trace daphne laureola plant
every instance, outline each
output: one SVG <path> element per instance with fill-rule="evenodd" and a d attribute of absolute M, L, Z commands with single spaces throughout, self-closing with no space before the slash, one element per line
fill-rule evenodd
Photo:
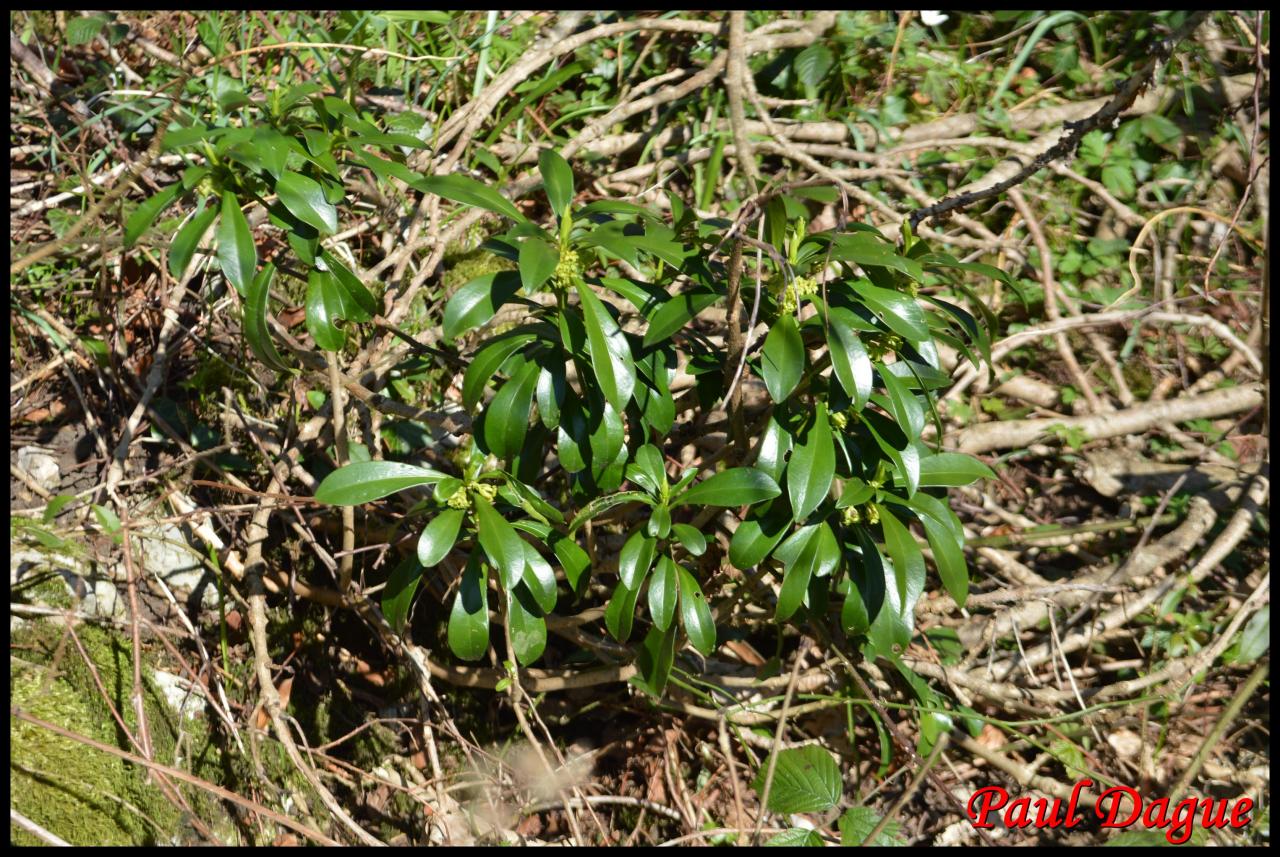
<path fill-rule="evenodd" d="M 419 581 L 454 551 L 466 558 L 446 622 L 448 647 L 459 659 L 478 660 L 491 645 L 490 598 L 508 626 L 513 657 L 524 666 L 538 661 L 547 646 L 547 616 L 605 595 L 605 625 L 621 644 L 648 626 L 636 654 L 639 685 L 659 695 L 683 641 L 709 656 L 718 639 L 713 603 L 730 575 L 721 570 L 767 571 L 777 585 L 767 607 L 781 624 L 831 615 L 866 656 L 895 658 L 913 636 L 913 609 L 928 583 L 925 556 L 912 528 L 924 534 L 943 588 L 961 605 L 969 591 L 961 524 L 945 501 L 945 490 L 992 474 L 970 456 L 938 451 L 922 438 L 938 389 L 947 385 L 936 344 L 947 343 L 976 364 L 989 350 L 994 318 L 958 275 L 971 272 L 1008 281 L 1001 271 L 936 252 L 904 228 L 900 245 L 863 223 L 835 232 L 806 232 L 813 203 L 835 201 L 835 189 L 796 184 L 762 197 L 766 250 L 758 270 L 743 274 L 741 252 L 717 262 L 732 224 L 701 217 L 669 193 L 669 217 L 630 202 L 602 199 L 579 206 L 570 164 L 551 149 L 540 152 L 539 168 L 552 222 L 539 226 L 491 186 L 462 175 L 424 177 L 407 167 L 403 151 L 424 146 L 415 134 L 388 132 L 346 102 L 310 84 L 269 95 L 260 125 L 194 124 L 167 132 L 165 148 L 204 154 L 176 183 L 145 202 L 126 225 L 126 241 L 134 242 L 169 204 L 183 196 L 200 200 L 168 248 L 170 270 L 180 277 L 211 225 L 222 272 L 243 299 L 243 331 L 254 356 L 274 370 L 288 372 L 267 324 L 274 264 L 260 265 L 242 204 L 257 200 L 284 234 L 306 282 L 306 327 L 318 349 L 340 351 L 352 326 L 376 314 L 376 297 L 321 240 L 337 231 L 345 170 L 358 169 L 494 213 L 511 225 L 482 246 L 516 267 L 483 275 L 457 289 L 443 311 L 443 338 L 453 342 L 475 341 L 462 382 L 462 404 L 475 415 L 470 436 L 441 469 L 384 460 L 350 462 L 322 480 L 315 498 L 330 505 L 364 504 L 404 490 L 429 488 L 415 555 L 395 569 L 382 599 L 387 619 L 402 630 Z M 700 433 L 735 384 L 749 390 L 723 421 L 740 421 L 722 453 L 680 469 L 671 466 L 688 433 L 676 416 L 692 406 Z M 730 279 L 741 281 L 740 303 L 769 325 L 763 338 L 745 341 L 745 369 L 697 316 L 728 297 Z M 923 288 L 942 282 L 965 294 L 982 319 Z M 523 307 L 518 324 L 483 331 L 507 304 Z M 604 551 L 606 532 L 620 535 L 616 561 Z M 671 388 L 678 373 L 693 380 L 678 393 Z"/>

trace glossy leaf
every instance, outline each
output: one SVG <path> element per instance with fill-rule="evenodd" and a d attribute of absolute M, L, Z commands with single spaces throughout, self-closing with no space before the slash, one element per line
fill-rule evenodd
<path fill-rule="evenodd" d="M 794 446 L 787 472 L 787 482 L 788 492 L 796 521 L 803 521 L 826 499 L 834 477 L 836 460 L 834 440 L 828 418 L 826 404 L 821 402 L 816 406 L 814 419 L 804 438 Z"/>
<path fill-rule="evenodd" d="M 788 563 L 785 569 L 776 607 L 776 619 L 781 622 L 789 619 L 801 605 L 816 567 L 818 546 L 817 527 L 804 534 L 799 553 L 794 562 Z"/>
<path fill-rule="evenodd" d="M 527 666 L 537 661 L 545 651 L 547 639 L 546 621 L 527 605 L 524 600 L 530 597 L 521 587 L 515 591 L 506 593 L 508 614 L 507 616 L 513 651 L 517 661 L 523 666 Z"/>
<path fill-rule="evenodd" d="M 639 673 L 631 681 L 655 697 L 661 697 L 667 683 L 674 658 L 676 629 L 673 625 L 664 632 L 656 627 L 651 627 L 637 653 L 636 664 Z"/>
<path fill-rule="evenodd" d="M 923 311 L 915 299 L 905 293 L 882 288 L 864 280 L 856 280 L 851 282 L 851 287 L 870 309 L 879 314 L 889 328 L 909 342 L 921 342 L 930 338 L 927 322 Z"/>
<path fill-rule="evenodd" d="M 640 502 L 651 503 L 650 498 L 645 493 L 637 491 L 625 491 L 599 497 L 587 504 L 572 520 L 569 527 L 570 534 L 576 531 L 582 524 L 591 519 L 618 505 L 630 502 Z"/>
<path fill-rule="evenodd" d="M 619 555 L 619 575 L 623 586 L 633 590 L 638 590 L 642 581 L 652 565 L 656 548 L 656 539 L 646 536 L 638 528 L 625 542 Z"/>
<path fill-rule="evenodd" d="M 257 265 L 256 249 L 249 225 L 234 194 L 224 190 L 217 234 L 218 249 L 217 254 L 224 276 L 242 296 L 246 294 L 254 276 Z"/>
<path fill-rule="evenodd" d="M 920 487 L 939 486 L 949 487 L 968 485 L 977 480 L 995 478 L 995 474 L 989 466 L 972 456 L 960 453 L 952 453 L 942 452 L 920 459 L 919 482 Z"/>
<path fill-rule="evenodd" d="M 447 636 L 449 648 L 459 659 L 471 661 L 480 659 L 488 649 L 489 639 L 489 619 L 488 614 L 486 576 L 476 553 L 468 564 L 461 577 L 448 622 Z"/>
<path fill-rule="evenodd" d="M 886 551 L 893 562 L 900 601 L 905 604 L 908 599 L 908 581 L 915 578 L 923 582 L 925 575 L 925 566 L 922 552 L 906 526 L 884 504 L 876 504 L 884 534 Z"/>
<path fill-rule="evenodd" d="M 511 202 L 489 186 L 467 176 L 451 174 L 440 176 L 431 176 L 420 180 L 417 184 L 420 189 L 460 203 L 480 208 L 509 217 L 519 222 L 528 220 Z"/>
<path fill-rule="evenodd" d="M 167 207 L 184 189 L 183 183 L 179 182 L 167 187 L 150 197 L 140 205 L 131 215 L 125 225 L 124 238 L 124 247 L 131 247 L 137 240 L 155 220 L 163 209 Z"/>
<path fill-rule="evenodd" d="M 478 539 L 489 561 L 498 571 L 503 588 L 509 592 L 520 582 L 526 565 L 525 542 L 511 525 L 481 496 L 473 495 Z"/>
<path fill-rule="evenodd" d="M 646 533 L 654 538 L 665 539 L 669 535 L 671 524 L 671 517 L 669 508 L 665 505 L 659 504 L 654 507 L 646 526 Z"/>
<path fill-rule="evenodd" d="M 624 335 L 601 301 L 585 283 L 578 283 L 577 290 L 582 308 L 592 368 L 601 391 L 617 412 L 623 412 L 631 398 L 635 383 L 635 369 L 630 349 Z"/>
<path fill-rule="evenodd" d="M 730 542 L 729 557 L 730 563 L 736 568 L 743 570 L 755 567 L 766 557 L 783 538 L 791 521 L 789 512 L 785 508 L 771 509 L 769 513 L 760 518 L 749 518 L 738 525 Z"/>
<path fill-rule="evenodd" d="M 337 231 L 337 211 L 335 206 L 326 199 L 323 187 L 313 179 L 298 173 L 286 170 L 280 175 L 275 188 L 281 204 L 297 219 L 317 229 L 323 234 L 331 234 Z"/>
<path fill-rule="evenodd" d="M 500 271 L 482 275 L 471 280 L 458 289 L 446 304 L 443 321 L 444 339 L 451 340 L 489 321 L 501 307 L 511 300 L 518 293 L 521 283 L 519 274 L 511 271 Z"/>
<path fill-rule="evenodd" d="M 536 339 L 536 335 L 532 333 L 514 333 L 502 337 L 486 345 L 473 356 L 464 374 L 462 389 L 463 406 L 470 411 L 478 404 L 488 383 L 494 379 L 500 368 L 514 352 Z"/>
<path fill-rule="evenodd" d="M 570 587 L 577 593 L 581 593 L 582 588 L 590 576 L 591 565 L 589 555 L 573 539 L 565 537 L 555 537 L 552 545 L 553 550 L 560 563 Z"/>
<path fill-rule="evenodd" d="M 673 501 L 673 505 L 680 505 L 731 507 L 754 504 L 778 496 L 781 492 L 776 483 L 766 474 L 754 468 L 739 467 L 729 469 L 716 474 L 700 483 L 694 485 Z"/>
<path fill-rule="evenodd" d="M 783 473 L 787 465 L 788 455 L 792 451 L 793 438 L 773 414 L 771 415 L 762 436 L 755 466 L 781 485 Z"/>
<path fill-rule="evenodd" d="M 676 523 L 672 525 L 672 531 L 681 544 L 691 556 L 700 556 L 706 551 L 707 545 L 705 536 L 697 529 L 687 524 Z"/>
<path fill-rule="evenodd" d="M 415 556 L 408 556 L 394 568 L 382 593 L 381 608 L 384 617 L 393 630 L 398 634 L 402 634 L 416 590 L 421 580 L 423 569 Z"/>
<path fill-rule="evenodd" d="M 880 365 L 880 377 L 887 394 L 890 412 L 910 439 L 920 437 L 924 427 L 924 414 L 919 402 L 896 375 Z"/>
<path fill-rule="evenodd" d="M 381 461 L 367 461 L 348 464 L 325 477 L 316 489 L 316 501 L 327 504 L 343 506 L 357 505 L 373 501 L 399 491 L 418 486 L 432 484 L 447 478 L 447 474 L 427 468 L 399 462 Z"/>
<path fill-rule="evenodd" d="M 605 611 L 605 624 L 610 634 L 620 643 L 625 643 L 629 640 L 634 620 L 635 607 L 639 594 L 639 589 L 629 589 L 625 586 L 620 585 L 615 588 Z"/>
<path fill-rule="evenodd" d="M 761 373 L 771 398 L 778 403 L 783 402 L 799 383 L 804 371 L 806 354 L 795 318 L 789 314 L 783 314 L 770 331 L 766 338 L 761 359 Z"/>
<path fill-rule="evenodd" d="M 309 272 L 305 316 L 306 326 L 317 346 L 326 351 L 340 351 L 345 343 L 345 332 L 334 323 L 343 316 L 345 309 L 345 301 L 336 280 L 331 272 L 314 269 Z"/>
<path fill-rule="evenodd" d="M 659 449 L 651 444 L 646 444 L 638 448 L 634 456 L 635 474 L 633 481 L 655 496 L 659 496 L 668 482 L 663 457 Z"/>
<path fill-rule="evenodd" d="M 705 656 L 710 656 L 716 647 L 716 632 L 713 618 L 703 592 L 692 574 L 682 566 L 677 566 L 679 585 L 679 599 L 681 622 L 690 641 L 697 650 Z"/>
<path fill-rule="evenodd" d="M 650 615 L 655 626 L 664 631 L 669 628 L 674 617 L 678 594 L 678 582 L 675 563 L 665 555 L 658 558 L 655 570 L 650 577 L 647 596 Z"/>
<path fill-rule="evenodd" d="M 528 429 L 530 412 L 540 369 L 536 363 L 527 362 L 516 373 L 497 393 L 484 413 L 483 436 L 489 451 L 503 459 L 509 459 L 518 454 L 523 446 Z"/>
<path fill-rule="evenodd" d="M 872 498 L 875 494 L 875 489 L 856 476 L 846 480 L 840 497 L 837 503 L 837 508 L 862 505 Z"/>
<path fill-rule="evenodd" d="M 518 259 L 518 270 L 525 289 L 530 292 L 537 290 L 552 276 L 559 261 L 559 252 L 540 238 L 529 238 L 521 242 Z"/>
<path fill-rule="evenodd" d="M 274 277 L 275 266 L 268 262 L 250 284 L 243 311 L 243 327 L 244 337 L 257 359 L 272 369 L 282 372 L 288 371 L 289 367 L 281 358 L 273 340 L 267 323 L 269 290 Z"/>
<path fill-rule="evenodd" d="M 572 169 L 563 156 L 551 149 L 542 149 L 539 153 L 538 164 L 545 191 L 552 210 L 558 219 L 563 218 L 571 203 L 574 195 L 574 179 Z"/>
<path fill-rule="evenodd" d="M 554 611 L 558 600 L 558 594 L 555 573 L 550 565 L 533 545 L 526 541 L 524 545 L 526 566 L 522 579 L 538 606 L 545 615 Z"/>
<path fill-rule="evenodd" d="M 219 211 L 211 206 L 194 215 L 176 234 L 170 246 L 168 258 L 169 271 L 175 279 L 181 279 L 201 240 Z"/>
<path fill-rule="evenodd" d="M 417 544 L 417 559 L 424 568 L 432 568 L 439 564 L 455 544 L 466 513 L 459 509 L 446 509 L 438 514 L 423 530 Z"/>
<path fill-rule="evenodd" d="M 352 271 L 328 250 L 321 250 L 321 256 L 340 287 L 346 291 L 346 318 L 358 322 L 369 321 L 379 310 L 376 298 Z"/>
<path fill-rule="evenodd" d="M 722 297 L 718 292 L 711 290 L 693 290 L 670 298 L 649 316 L 649 323 L 643 341 L 645 347 L 667 340 L 705 309 L 715 303 Z"/>
<path fill-rule="evenodd" d="M 829 314 L 828 344 L 834 373 L 842 386 L 853 401 L 855 409 L 861 410 L 872 390 L 873 370 L 869 356 L 855 330 L 852 311 L 844 307 L 830 307 Z"/>

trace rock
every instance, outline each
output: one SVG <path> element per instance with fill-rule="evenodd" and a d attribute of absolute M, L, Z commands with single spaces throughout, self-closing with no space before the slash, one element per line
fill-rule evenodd
<path fill-rule="evenodd" d="M 61 474 L 56 458 L 48 451 L 38 447 L 26 446 L 19 449 L 17 453 L 17 466 L 29 475 L 35 483 L 39 485 L 51 494 L 56 494 L 59 488 Z"/>
<path fill-rule="evenodd" d="M 198 599 L 200 607 L 215 609 L 218 602 L 217 583 L 203 565 L 202 556 L 192 545 L 185 530 L 171 522 L 143 526 L 136 529 L 135 544 L 141 544 L 140 554 L 145 573 L 159 577 L 180 601 L 190 606 L 193 598 Z"/>

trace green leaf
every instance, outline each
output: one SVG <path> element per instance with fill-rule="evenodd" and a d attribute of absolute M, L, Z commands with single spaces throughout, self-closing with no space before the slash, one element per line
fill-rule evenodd
<path fill-rule="evenodd" d="M 691 556 L 700 556 L 706 551 L 707 545 L 705 536 L 695 528 L 687 524 L 678 523 L 672 525 L 672 531 L 681 544 Z"/>
<path fill-rule="evenodd" d="M 450 649 L 459 659 L 471 661 L 480 659 L 488 649 L 489 639 L 489 626 L 486 577 L 477 552 L 473 552 L 472 557 L 462 575 L 448 622 L 447 637 Z"/>
<path fill-rule="evenodd" d="M 382 593 L 381 608 L 384 616 L 391 627 L 398 634 L 402 634 L 416 590 L 421 580 L 423 570 L 416 557 L 408 556 L 394 568 Z"/>
<path fill-rule="evenodd" d="M 796 444 L 787 471 L 787 482 L 788 492 L 796 521 L 803 521 L 826 499 L 834 477 L 836 460 L 834 440 L 828 420 L 826 404 L 820 401 L 816 408 L 814 420 L 802 441 Z"/>
<path fill-rule="evenodd" d="M 337 211 L 335 206 L 326 199 L 322 186 L 314 180 L 298 173 L 285 170 L 280 176 L 275 188 L 280 201 L 291 214 L 303 222 L 314 227 L 323 234 L 332 234 L 337 231 Z"/>
<path fill-rule="evenodd" d="M 576 288 L 581 302 L 592 368 L 595 374 L 595 379 L 605 397 L 618 413 L 622 413 L 630 400 L 635 384 L 635 369 L 630 348 L 624 335 L 601 301 L 586 284 L 579 282 Z"/>
<path fill-rule="evenodd" d="M 399 462 L 381 461 L 367 461 L 351 463 L 331 473 L 322 480 L 316 491 L 316 501 L 326 504 L 344 506 L 358 505 L 376 500 L 402 490 L 422 485 L 433 484 L 447 478 L 447 474 L 427 468 Z"/>
<path fill-rule="evenodd" d="M 528 219 L 507 199 L 493 189 L 467 176 L 452 174 L 441 176 L 432 176 L 421 179 L 418 184 L 422 190 L 467 205 L 480 208 L 509 217 L 519 222 L 524 222 Z"/>
<path fill-rule="evenodd" d="M 560 563 L 570 587 L 577 593 L 581 594 L 580 584 L 584 585 L 589 578 L 591 565 L 589 555 L 571 538 L 555 536 L 552 546 L 557 558 Z"/>
<path fill-rule="evenodd" d="M 995 474 L 989 466 L 974 457 L 961 453 L 951 453 L 944 452 L 921 458 L 919 466 L 919 486 L 924 487 L 936 486 L 949 487 L 964 486 L 983 478 L 995 478 Z"/>
<path fill-rule="evenodd" d="M 730 542 L 729 557 L 731 563 L 735 568 L 746 570 L 755 567 L 770 553 L 783 537 L 791 520 L 790 513 L 783 507 L 770 509 L 769 513 L 759 518 L 749 518 L 738 525 Z"/>
<path fill-rule="evenodd" d="M 681 622 L 690 641 L 697 650 L 705 656 L 710 656 L 716 647 L 716 631 L 712 615 L 703 593 L 693 575 L 684 566 L 677 566 Z"/>
<path fill-rule="evenodd" d="M 968 571 L 963 552 L 964 539 L 962 534 L 959 537 L 946 526 L 927 516 L 920 517 L 933 554 L 934 562 L 944 586 L 958 607 L 963 607 L 967 598 L 969 583 Z M 917 494 L 917 498 L 928 495 Z"/>
<path fill-rule="evenodd" d="M 918 283 L 924 279 L 924 269 L 918 261 L 897 254 L 893 245 L 866 231 L 837 235 L 831 243 L 832 258 L 852 262 L 865 268 L 869 266 L 887 268 L 899 271 Z"/>
<path fill-rule="evenodd" d="M 459 288 L 449 300 L 445 309 L 443 321 L 444 339 L 450 340 L 489 321 L 501 307 L 513 298 L 520 288 L 521 280 L 518 272 L 498 271 L 475 278 Z"/>
<path fill-rule="evenodd" d="M 601 496 L 588 503 L 572 520 L 569 527 L 569 535 L 574 532 L 585 522 L 616 506 L 630 502 L 641 502 L 648 503 L 652 502 L 646 493 L 635 491 L 624 491 L 613 494 Z"/>
<path fill-rule="evenodd" d="M 124 241 L 124 247 L 131 247 L 142 234 L 154 221 L 161 211 L 177 198 L 184 188 L 180 181 L 167 187 L 149 198 L 138 207 L 129 218 L 125 226 Z"/>
<path fill-rule="evenodd" d="M 793 446 L 793 438 L 774 415 L 770 415 L 760 445 L 755 466 L 780 485 L 787 463 L 787 456 Z"/>
<path fill-rule="evenodd" d="M 446 509 L 439 514 L 423 529 L 417 544 L 417 558 L 422 567 L 431 568 L 439 564 L 455 545 L 465 514 L 461 509 Z"/>
<path fill-rule="evenodd" d="M 646 348 L 668 339 L 706 308 L 717 302 L 722 296 L 714 290 L 695 290 L 673 296 L 654 311 L 649 317 L 649 323 L 642 343 Z"/>
<path fill-rule="evenodd" d="M 275 266 L 271 263 L 266 263 L 250 285 L 243 310 L 243 326 L 244 336 L 257 359 L 272 369 L 282 372 L 289 371 L 289 366 L 283 362 L 271 336 L 267 322 L 269 289 L 275 273 Z"/>
<path fill-rule="evenodd" d="M 882 817 L 872 809 L 864 806 L 849 807 L 840 818 L 838 822 L 842 847 L 854 847 L 870 844 L 883 847 L 900 846 L 905 844 L 899 833 L 899 826 L 897 820 L 891 820 L 882 830 L 873 843 L 867 843 L 866 839 L 881 822 Z"/>
<path fill-rule="evenodd" d="M 801 537 L 799 554 L 793 562 L 787 563 L 776 607 L 776 621 L 783 622 L 790 618 L 801 605 L 816 567 L 819 541 L 816 527 L 800 531 L 795 535 Z M 781 547 L 776 555 L 780 556 L 783 552 Z"/>
<path fill-rule="evenodd" d="M 522 450 L 528 429 L 530 412 L 540 369 L 536 363 L 526 362 L 514 376 L 499 390 L 485 411 L 483 430 L 484 441 L 490 452 L 502 459 L 510 459 Z"/>
<path fill-rule="evenodd" d="M 111 508 L 97 504 L 91 504 L 91 508 L 103 529 L 117 545 L 123 542 L 123 531 L 122 524 L 117 515 Z"/>
<path fill-rule="evenodd" d="M 312 269 L 308 274 L 308 287 L 306 295 L 305 320 L 307 328 L 318 347 L 326 351 L 340 351 L 345 343 L 345 332 L 335 324 L 335 320 L 344 315 L 346 305 L 337 282 L 331 272 Z"/>
<path fill-rule="evenodd" d="M 766 474 L 754 468 L 740 467 L 725 470 L 691 487 L 673 501 L 673 505 L 697 505 L 727 507 L 752 504 L 777 497 L 781 491 L 775 482 Z"/>
<path fill-rule="evenodd" d="M 218 213 L 217 209 L 209 207 L 197 213 L 178 231 L 170 245 L 168 262 L 170 274 L 176 279 L 181 279 L 200 241 L 208 230 L 211 223 Z"/>
<path fill-rule="evenodd" d="M 539 168 L 546 194 L 552 210 L 558 219 L 563 218 L 573 200 L 574 192 L 574 179 L 571 167 L 560 154 L 550 149 L 542 149 L 539 154 Z"/>
<path fill-rule="evenodd" d="M 670 626 L 674 616 L 678 593 L 678 583 L 675 563 L 666 555 L 658 558 L 657 565 L 649 581 L 647 598 L 651 617 L 655 626 L 664 631 Z"/>
<path fill-rule="evenodd" d="M 815 43 L 810 45 L 797 55 L 794 61 L 794 66 L 798 80 L 806 87 L 816 87 L 821 83 L 833 66 L 835 60 L 831 50 L 821 43 Z"/>
<path fill-rule="evenodd" d="M 525 603 L 525 599 L 530 597 L 523 586 L 514 591 L 507 593 L 508 621 L 514 653 L 517 661 L 525 667 L 533 663 L 545 652 L 547 638 L 546 621 Z"/>
<path fill-rule="evenodd" d="M 554 611 L 558 598 L 558 593 L 554 570 L 533 545 L 525 541 L 524 545 L 526 566 L 522 577 L 524 584 L 543 613 L 548 614 Z"/>
<path fill-rule="evenodd" d="M 630 636 L 634 619 L 635 607 L 639 593 L 639 589 L 630 589 L 623 585 L 619 585 L 615 589 L 605 610 L 605 621 L 608 631 L 618 642 L 623 643 L 627 642 Z"/>
<path fill-rule="evenodd" d="M 671 526 L 671 516 L 668 506 L 661 504 L 655 506 L 646 525 L 646 534 L 664 540 L 669 534 Z"/>
<path fill-rule="evenodd" d="M 628 470 L 628 477 L 647 491 L 655 496 L 659 496 L 664 488 L 668 483 L 663 457 L 659 449 L 651 444 L 645 444 L 638 449 L 634 456 L 634 466 Z"/>
<path fill-rule="evenodd" d="M 488 382 L 494 379 L 500 368 L 515 351 L 537 338 L 536 334 L 527 332 L 511 332 L 486 345 L 475 354 L 464 374 L 462 389 L 462 399 L 464 407 L 468 410 L 473 410 L 479 401 Z"/>
<path fill-rule="evenodd" d="M 861 410 L 872 390 L 873 376 L 872 364 L 865 348 L 856 334 L 852 319 L 855 313 L 844 307 L 830 307 L 829 314 L 828 344 L 833 370 L 841 385 L 852 399 L 856 410 Z"/>
<path fill-rule="evenodd" d="M 804 828 L 790 828 L 782 831 L 767 841 L 763 843 L 765 847 L 824 847 L 826 843 L 816 831 Z"/>
<path fill-rule="evenodd" d="M 655 626 L 651 627 L 637 654 L 636 663 L 638 675 L 631 680 L 653 696 L 660 697 L 665 689 L 674 657 L 676 629 L 674 624 L 664 632 Z"/>
<path fill-rule="evenodd" d="M 1236 650 L 1230 659 L 1232 663 L 1243 664 L 1252 663 L 1268 651 L 1270 643 L 1269 631 L 1270 609 L 1269 605 L 1263 605 L 1246 623 L 1242 631 Z"/>
<path fill-rule="evenodd" d="M 529 293 L 537 290 L 552 276 L 559 261 L 559 252 L 540 238 L 532 237 L 521 242 L 518 259 L 518 271 L 525 288 Z"/>
<path fill-rule="evenodd" d="M 344 301 L 346 309 L 344 317 L 357 322 L 370 321 L 379 309 L 376 298 L 353 272 L 328 250 L 321 250 L 321 257 L 339 285 L 346 293 L 348 300 Z"/>
<path fill-rule="evenodd" d="M 785 814 L 824 812 L 837 805 L 842 795 L 843 787 L 840 771 L 831 753 L 819 746 L 809 746 L 779 750 L 767 804 L 770 811 Z M 762 764 L 752 787 L 763 800 L 764 783 L 769 764 Z"/>
<path fill-rule="evenodd" d="M 878 366 L 882 383 L 886 390 L 891 414 L 909 438 L 920 437 L 924 427 L 924 412 L 915 396 L 906 387 L 902 380 L 882 365 Z"/>
<path fill-rule="evenodd" d="M 108 19 L 102 16 L 95 15 L 91 16 L 71 17 L 66 24 L 66 34 L 68 45 L 74 47 L 87 44 L 93 40 L 107 23 Z"/>
<path fill-rule="evenodd" d="M 798 384 L 805 368 L 806 354 L 795 318 L 789 314 L 784 314 L 773 327 L 766 338 L 761 359 L 761 372 L 768 391 L 774 402 L 782 403 Z"/>
<path fill-rule="evenodd" d="M 638 590 L 642 581 L 652 565 L 656 548 L 656 539 L 644 536 L 642 530 L 636 529 L 624 544 L 619 555 L 619 575 L 623 586 L 633 590 Z"/>
<path fill-rule="evenodd" d="M 483 496 L 473 495 L 478 539 L 490 563 L 497 568 L 503 588 L 510 593 L 520 581 L 526 565 L 525 542 L 511 525 L 500 515 Z"/>
<path fill-rule="evenodd" d="M 217 232 L 218 249 L 217 254 L 224 275 L 241 295 L 245 295 L 252 281 L 257 264 L 256 249 L 249 225 L 234 194 L 225 190 L 222 195 L 221 216 Z"/>
<path fill-rule="evenodd" d="M 929 329 L 923 311 L 917 302 L 907 294 L 882 288 L 864 280 L 853 280 L 851 286 L 867 307 L 880 315 L 889 328 L 909 342 L 916 343 L 930 339 Z"/>
<path fill-rule="evenodd" d="M 875 493 L 875 489 L 857 477 L 852 477 L 845 482 L 843 490 L 836 507 L 841 509 L 851 506 L 861 505 L 871 499 Z"/>
<path fill-rule="evenodd" d="M 536 398 L 540 419 L 547 428 L 553 430 L 559 427 L 562 408 L 567 398 L 567 384 L 564 364 L 550 361 L 541 367 L 536 390 Z"/>
<path fill-rule="evenodd" d="M 906 526 L 883 504 L 876 504 L 884 534 L 886 550 L 893 563 L 900 602 L 905 605 L 908 601 L 909 580 L 918 579 L 922 585 L 925 575 L 925 566 L 923 556 L 919 546 Z"/>

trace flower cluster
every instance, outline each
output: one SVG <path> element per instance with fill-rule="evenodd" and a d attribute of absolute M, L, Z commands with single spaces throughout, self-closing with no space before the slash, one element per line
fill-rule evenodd
<path fill-rule="evenodd" d="M 551 279 L 553 288 L 559 291 L 566 291 L 574 285 L 581 277 L 583 269 L 578 253 L 570 248 L 565 248 L 561 253 L 560 257 Z"/>

